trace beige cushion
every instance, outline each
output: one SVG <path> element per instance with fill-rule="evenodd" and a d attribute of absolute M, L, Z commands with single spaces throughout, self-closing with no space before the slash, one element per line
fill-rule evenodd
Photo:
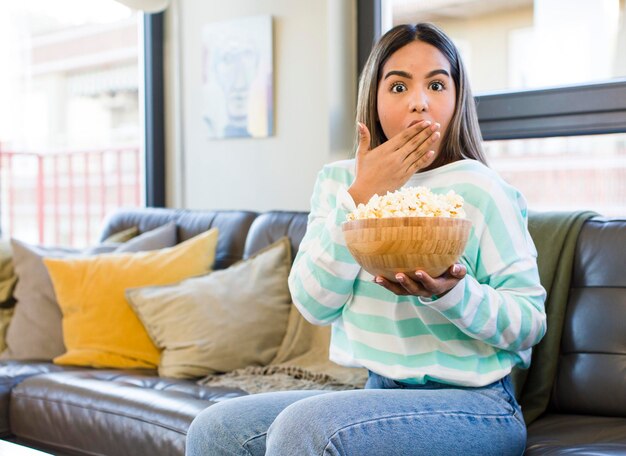
<path fill-rule="evenodd" d="M 162 349 L 159 374 L 164 377 L 187 378 L 199 377 L 218 372 L 226 372 L 250 365 L 265 366 L 274 358 L 285 334 L 291 303 L 287 282 L 291 261 L 290 242 L 285 237 L 245 261 L 241 261 L 227 269 L 213 272 L 207 275 L 191 278 L 174 285 L 136 288 L 127 290 L 127 298 L 155 344 L 158 348 Z"/>
<path fill-rule="evenodd" d="M 174 245 L 176 240 L 176 225 L 172 222 L 138 236 L 118 247 L 101 245 L 84 250 L 68 248 L 34 246 L 15 239 L 11 241 L 13 251 L 15 271 L 19 279 L 13 294 L 17 300 L 14 314 L 6 334 L 6 349 L 0 354 L 0 359 L 35 360 L 51 360 L 65 352 L 62 329 L 62 316 L 48 272 L 43 262 L 43 257 L 64 258 L 114 252 L 136 252 L 169 247 Z"/>
<path fill-rule="evenodd" d="M 5 338 L 6 336 L 6 332 L 12 318 L 14 312 L 14 308 L 9 308 L 5 309 L 0 307 L 0 351 L 6 348 Z"/>
<path fill-rule="evenodd" d="M 114 244 L 123 243 L 128 241 L 136 237 L 140 234 L 139 229 L 136 225 L 131 227 L 112 234 L 102 241 L 101 244 Z"/>
<path fill-rule="evenodd" d="M 13 264 L 11 247 L 9 242 L 5 240 L 0 240 L 0 307 L 12 307 L 14 303 L 13 296 L 13 291 L 18 278 L 15 274 Z"/>

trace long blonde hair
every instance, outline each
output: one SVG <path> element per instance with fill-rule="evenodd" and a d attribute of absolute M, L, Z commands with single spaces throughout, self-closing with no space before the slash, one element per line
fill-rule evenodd
<path fill-rule="evenodd" d="M 446 34 L 435 25 L 428 23 L 397 25 L 383 35 L 373 48 L 363 69 L 359 83 L 357 107 L 357 121 L 364 123 L 371 133 L 371 148 L 375 148 L 387 140 L 378 118 L 377 99 L 377 91 L 384 65 L 390 56 L 399 49 L 414 41 L 421 41 L 431 45 L 438 49 L 450 63 L 451 73 L 456 89 L 455 109 L 447 130 L 442 138 L 439 152 L 435 160 L 427 169 L 432 169 L 442 165 L 466 158 L 475 159 L 487 165 L 482 146 L 482 138 L 478 123 L 475 102 L 470 89 L 466 71 L 457 48 Z M 358 128 L 355 135 L 358 139 Z"/>

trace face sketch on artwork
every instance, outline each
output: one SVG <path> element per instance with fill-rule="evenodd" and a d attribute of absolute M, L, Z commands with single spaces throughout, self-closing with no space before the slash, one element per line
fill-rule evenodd
<path fill-rule="evenodd" d="M 207 128 L 209 138 L 254 137 L 266 137 L 273 134 L 272 48 L 271 16 L 258 16 L 208 24 L 203 30 L 203 120 Z"/>
<path fill-rule="evenodd" d="M 247 130 L 248 114 L 248 106 L 250 86 L 256 74 L 259 57 L 258 51 L 251 40 L 234 39 L 228 41 L 224 47 L 217 50 L 215 62 L 215 73 L 220 86 L 223 90 L 226 104 L 227 120 L 225 136 L 250 136 Z"/>

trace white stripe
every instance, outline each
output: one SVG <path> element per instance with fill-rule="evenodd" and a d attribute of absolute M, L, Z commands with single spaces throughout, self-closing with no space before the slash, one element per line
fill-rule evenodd
<path fill-rule="evenodd" d="M 503 366 L 503 368 L 483 374 L 482 375 L 475 372 L 448 368 L 438 365 L 429 366 L 425 369 L 418 369 L 400 365 L 386 365 L 369 360 L 353 359 L 351 365 L 361 365 L 370 370 L 386 377 L 398 380 L 411 379 L 423 380 L 426 375 L 432 378 L 444 380 L 448 383 L 453 383 L 461 386 L 478 387 L 487 385 L 499 380 L 510 373 L 512 366 Z"/>
<path fill-rule="evenodd" d="M 380 300 L 366 296 L 358 295 L 358 299 L 351 302 L 350 307 L 350 311 L 361 315 L 368 315 L 385 318 L 395 321 L 401 321 L 409 319 L 418 318 L 422 320 L 426 325 L 441 324 L 450 324 L 449 320 L 436 310 L 427 306 L 404 301 L 398 302 Z M 358 287 L 355 292 L 358 294 Z M 417 301 L 418 298 L 413 298 Z"/>
<path fill-rule="evenodd" d="M 495 348 L 479 341 L 458 341 L 453 340 L 447 341 L 441 341 L 431 335 L 422 335 L 402 338 L 395 335 L 386 334 L 364 330 L 343 319 L 344 329 L 349 340 L 363 344 L 375 350 L 379 350 L 405 356 L 409 356 L 427 354 L 434 351 L 438 351 L 450 355 L 462 357 L 476 355 L 483 357 L 491 356 L 496 352 Z M 375 341 L 375 346 L 372 345 L 372 341 Z"/>
<path fill-rule="evenodd" d="M 503 294 L 503 298 L 507 303 L 506 308 L 510 323 L 508 327 L 504 328 L 501 328 L 501 334 L 497 346 L 502 348 L 506 348 L 516 341 L 519 336 L 521 331 L 522 317 L 520 306 L 510 294 Z"/>
<path fill-rule="evenodd" d="M 533 319 L 534 323 L 529 334 L 520 344 L 520 348 L 524 348 L 528 349 L 537 342 L 537 339 L 546 322 L 546 317 L 544 312 L 540 315 L 536 315 Z M 530 310 L 534 314 L 540 314 L 534 307 Z"/>
<path fill-rule="evenodd" d="M 319 267 L 325 271 L 339 278 L 347 280 L 355 280 L 361 268 L 357 263 L 347 263 L 336 260 L 321 246 L 321 242 L 319 238 L 311 241 L 311 243 L 308 243 L 303 252 L 309 256 L 315 266 Z M 304 256 L 301 261 L 305 262 Z"/>
<path fill-rule="evenodd" d="M 337 364 L 348 367 L 363 367 L 360 363 L 355 360 L 351 353 L 342 350 L 334 344 L 331 344 L 329 352 L 329 359 Z"/>
<path fill-rule="evenodd" d="M 332 321 L 325 321 L 319 320 L 312 315 L 304 305 L 294 298 L 293 301 L 294 304 L 305 319 L 312 324 L 320 326 L 324 326 L 328 325 L 332 323 Z"/>
<path fill-rule="evenodd" d="M 483 327 L 471 337 L 476 337 L 483 340 L 493 337 L 497 332 L 497 321 L 494 314 L 494 306 L 501 306 L 501 295 L 492 288 L 487 286 L 477 285 L 481 292 L 472 292 L 464 313 L 462 317 L 454 321 L 457 326 L 464 327 L 470 326 L 479 310 L 483 301 L 487 301 L 489 311 L 489 315 L 487 320 Z M 474 280 L 470 282 L 476 283 Z"/>
<path fill-rule="evenodd" d="M 532 352 L 532 348 L 528 348 L 528 349 L 522 351 L 516 352 L 516 356 L 517 355 L 522 359 L 523 365 L 523 366 L 528 367 L 530 364 Z"/>
<path fill-rule="evenodd" d="M 305 292 L 310 296 L 318 303 L 326 307 L 333 309 L 337 309 L 343 306 L 349 300 L 352 295 L 351 293 L 345 294 L 339 294 L 324 288 L 317 279 L 312 271 L 301 261 L 299 265 L 299 269 L 295 272 L 300 275 L 300 281 Z"/>

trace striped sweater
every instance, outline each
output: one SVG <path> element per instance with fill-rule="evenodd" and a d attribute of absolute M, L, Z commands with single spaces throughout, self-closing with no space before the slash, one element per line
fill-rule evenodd
<path fill-rule="evenodd" d="M 289 277 L 289 286 L 295 304 L 307 320 L 318 325 L 333 324 L 329 359 L 341 365 L 364 367 L 382 376 L 411 383 L 423 383 L 429 380 L 464 386 L 483 386 L 502 378 L 516 365 L 529 367 L 532 346 L 543 337 L 546 327 L 544 304 L 546 293 L 540 284 L 536 260 L 536 249 L 528 232 L 526 203 L 521 194 L 501 179 L 494 171 L 474 160 L 463 160 L 412 176 L 405 186 L 426 186 L 436 193 L 444 193 L 452 189 L 464 198 L 466 216 L 473 224 L 468 243 L 460 262 L 467 267 L 467 276 L 443 297 L 429 299 L 412 296 L 398 296 L 373 282 L 373 277 L 357 264 L 346 247 L 341 225 L 356 205 L 347 191 L 354 179 L 355 160 L 346 160 L 326 165 L 319 173 L 312 197 L 307 229 Z"/>

